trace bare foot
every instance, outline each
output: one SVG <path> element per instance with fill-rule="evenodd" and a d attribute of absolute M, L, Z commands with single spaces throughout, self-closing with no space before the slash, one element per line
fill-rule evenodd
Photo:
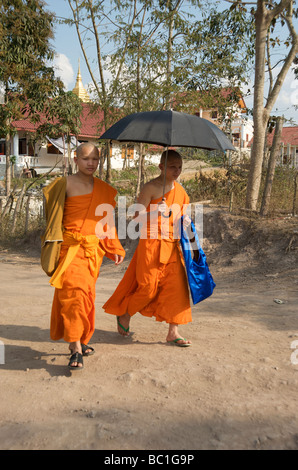
<path fill-rule="evenodd" d="M 185 339 L 179 334 L 178 329 L 178 325 L 176 324 L 169 324 L 169 329 L 166 341 L 176 345 L 179 346 L 189 346 L 192 344 L 191 341 Z"/>
<path fill-rule="evenodd" d="M 187 340 L 184 338 L 179 337 L 174 339 L 168 339 L 167 337 L 167 342 L 172 343 L 178 346 L 185 346 L 183 347 L 190 346 L 192 344 L 191 341 Z"/>
<path fill-rule="evenodd" d="M 95 352 L 94 348 L 91 347 L 91 346 L 83 344 L 84 343 L 81 343 L 82 351 L 83 356 L 88 356 L 86 357 L 93 355 Z"/>
<path fill-rule="evenodd" d="M 129 331 L 130 317 L 131 316 L 127 313 L 123 315 L 118 317 L 117 315 L 117 326 L 119 334 L 120 334 L 123 336 L 128 336 L 130 335 Z"/>
<path fill-rule="evenodd" d="M 91 347 L 91 346 L 80 343 L 81 347 L 81 352 L 83 355 L 84 356 L 89 356 L 94 354 L 95 352 L 94 348 Z M 74 347 L 73 345 L 75 345 L 78 343 L 70 343 L 69 349 L 71 354 L 73 354 L 76 352 L 80 352 L 78 345 Z"/>

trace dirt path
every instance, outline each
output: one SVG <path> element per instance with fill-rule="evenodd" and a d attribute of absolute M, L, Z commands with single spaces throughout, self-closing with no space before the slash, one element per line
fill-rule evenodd
<path fill-rule="evenodd" d="M 49 340 L 49 318 L 53 291 L 35 258 L 27 258 L 1 251 L 0 256 L 1 313 L 0 338 L 5 348 L 5 364 L 0 365 L 0 449 L 146 449 L 180 450 L 185 449 L 298 449 L 298 365 L 291 363 L 292 345 L 298 338 L 297 308 L 298 304 L 298 273 L 292 266 L 261 274 L 248 272 L 246 264 L 225 266 L 214 263 L 212 270 L 217 286 L 213 296 L 193 309 L 193 323 L 180 329 L 194 344 L 186 349 L 165 345 L 167 326 L 136 314 L 132 321 L 133 339 L 124 339 L 116 333 L 115 318 L 104 313 L 101 306 L 114 290 L 122 275 L 127 264 L 117 268 L 108 263 L 103 266 L 97 288 L 97 311 L 96 330 L 92 342 L 97 354 L 85 360 L 85 368 L 82 372 L 70 374 L 66 366 L 68 360 L 66 343 Z M 277 304 L 273 299 L 280 299 L 285 303 Z"/>

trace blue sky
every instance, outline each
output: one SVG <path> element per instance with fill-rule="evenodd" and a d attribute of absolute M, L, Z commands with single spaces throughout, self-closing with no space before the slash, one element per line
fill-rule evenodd
<path fill-rule="evenodd" d="M 91 81 L 80 47 L 75 28 L 65 25 L 55 25 L 55 37 L 52 43 L 56 52 L 55 65 L 58 68 L 57 73 L 63 81 L 67 90 L 74 89 L 78 66 L 79 59 L 83 83 L 86 89 Z M 294 80 L 294 76 L 293 71 L 289 72 L 279 97 L 274 107 L 273 114 L 284 114 L 286 118 L 293 118 L 298 126 L 298 111 L 295 111 L 293 105 L 295 102 L 298 106 L 298 80 Z M 47 9 L 53 12 L 59 17 L 71 17 L 71 12 L 67 0 L 46 0 Z M 246 97 L 245 100 L 248 107 L 252 107 L 252 97 Z M 220 7 L 227 7 L 228 3 L 224 1 L 218 1 Z M 298 22 L 296 19 L 296 29 L 298 29 Z M 91 56 L 92 49 L 88 50 Z"/>

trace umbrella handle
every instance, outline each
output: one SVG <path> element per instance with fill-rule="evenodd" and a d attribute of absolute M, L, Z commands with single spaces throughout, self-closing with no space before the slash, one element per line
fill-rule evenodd
<path fill-rule="evenodd" d="M 172 214 L 172 211 L 171 208 L 168 215 L 164 215 L 164 213 L 161 213 L 162 217 L 166 218 L 170 218 Z M 165 201 L 166 200 L 163 196 L 162 200 Z"/>

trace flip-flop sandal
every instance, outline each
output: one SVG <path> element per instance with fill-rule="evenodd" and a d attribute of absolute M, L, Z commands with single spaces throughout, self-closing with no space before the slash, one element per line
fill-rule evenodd
<path fill-rule="evenodd" d="M 92 346 L 86 345 L 82 343 L 81 345 L 82 349 L 82 355 L 87 357 L 93 355 L 95 352 L 94 348 L 90 347 Z M 89 350 L 91 351 L 88 351 Z"/>
<path fill-rule="evenodd" d="M 72 370 L 76 371 L 77 370 L 81 370 L 84 368 L 83 361 L 83 356 L 79 352 L 75 352 L 71 357 L 68 366 L 70 370 Z M 75 363 L 76 362 L 79 364 L 81 364 L 81 366 L 77 365 L 75 366 L 71 365 Z"/>
<path fill-rule="evenodd" d="M 123 329 L 124 332 L 129 333 L 129 329 L 131 328 L 127 327 L 129 328 L 126 328 L 121 324 L 118 316 L 117 317 L 117 323 L 119 327 Z"/>
<path fill-rule="evenodd" d="M 191 343 L 179 343 L 179 341 L 186 341 L 186 339 L 181 338 L 177 338 L 177 339 L 170 341 L 166 341 L 170 344 L 180 347 L 187 347 L 191 346 Z"/>

